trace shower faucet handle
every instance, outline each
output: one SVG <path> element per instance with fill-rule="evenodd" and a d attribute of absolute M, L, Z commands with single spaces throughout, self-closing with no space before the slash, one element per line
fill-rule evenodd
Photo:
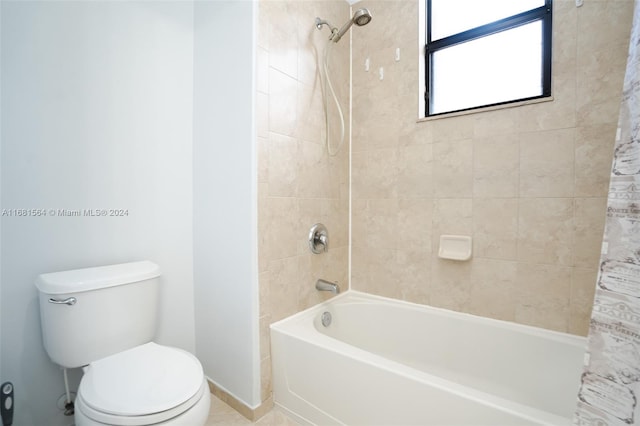
<path fill-rule="evenodd" d="M 327 252 L 328 250 L 329 237 L 327 228 L 321 223 L 316 223 L 318 224 L 313 225 L 310 231 L 309 236 L 309 246 L 311 251 L 316 254 L 319 254 L 323 252 Z"/>

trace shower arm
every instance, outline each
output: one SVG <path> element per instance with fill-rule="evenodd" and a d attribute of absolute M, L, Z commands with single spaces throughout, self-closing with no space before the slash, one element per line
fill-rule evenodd
<path fill-rule="evenodd" d="M 321 30 L 323 25 L 324 25 L 328 26 L 331 32 L 331 37 L 330 35 L 329 39 L 335 42 L 339 41 L 340 37 L 336 40 L 334 40 L 334 37 L 341 31 L 336 27 L 335 27 L 327 21 L 318 17 L 316 17 L 315 22 L 317 30 Z"/>

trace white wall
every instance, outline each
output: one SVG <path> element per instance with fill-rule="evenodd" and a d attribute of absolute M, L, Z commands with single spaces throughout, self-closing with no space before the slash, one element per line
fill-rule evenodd
<path fill-rule="evenodd" d="M 196 329 L 196 352 L 203 364 L 207 375 L 218 385 L 253 408 L 260 403 L 257 290 L 257 202 L 253 115 L 254 31 L 254 3 L 247 1 L 215 1 L 195 3 L 194 71 L 195 75 L 194 111 L 194 266 Z"/>
<path fill-rule="evenodd" d="M 13 380 L 17 392 L 15 425 L 47 425 L 70 424 L 72 420 L 61 415 L 55 402 L 63 392 L 62 374 L 48 359 L 42 347 L 34 279 L 39 273 L 142 259 L 157 261 L 163 270 L 161 321 L 157 340 L 193 351 L 195 347 L 192 262 L 192 234 L 193 2 L 145 2 L 1 1 L 1 123 L 1 208 L 6 209 L 29 208 L 58 209 L 128 209 L 128 217 L 2 217 L 1 310 L 2 380 Z"/>

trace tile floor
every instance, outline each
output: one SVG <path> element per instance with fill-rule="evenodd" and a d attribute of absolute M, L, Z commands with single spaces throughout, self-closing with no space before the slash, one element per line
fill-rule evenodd
<path fill-rule="evenodd" d="M 298 426 L 300 425 L 285 415 L 277 409 L 273 409 L 255 423 L 252 422 L 244 417 L 232 408 L 216 397 L 212 393 L 211 398 L 211 407 L 209 416 L 207 421 L 206 426 L 245 426 L 249 425 L 268 426 Z"/>

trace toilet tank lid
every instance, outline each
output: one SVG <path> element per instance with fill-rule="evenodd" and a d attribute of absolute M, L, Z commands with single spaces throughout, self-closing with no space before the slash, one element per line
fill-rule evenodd
<path fill-rule="evenodd" d="M 48 294 L 67 294 L 93 290 L 103 288 L 132 283 L 154 278 L 160 276 L 160 270 L 157 264 L 150 261 L 137 261 L 128 263 L 88 268 L 41 274 L 36 280 L 36 286 L 40 292 Z"/>

